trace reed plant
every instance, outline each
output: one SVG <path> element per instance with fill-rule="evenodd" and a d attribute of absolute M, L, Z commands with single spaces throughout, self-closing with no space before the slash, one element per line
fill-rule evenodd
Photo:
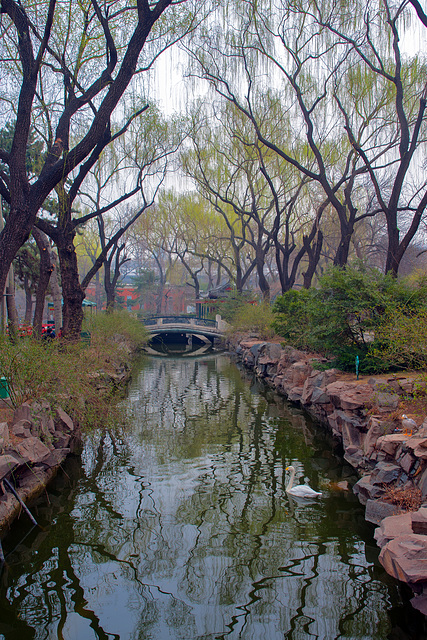
<path fill-rule="evenodd" d="M 264 340 L 272 339 L 275 334 L 272 324 L 274 317 L 270 303 L 263 302 L 258 304 L 244 303 L 238 306 L 231 318 L 232 332 L 249 332 L 254 333 Z"/>

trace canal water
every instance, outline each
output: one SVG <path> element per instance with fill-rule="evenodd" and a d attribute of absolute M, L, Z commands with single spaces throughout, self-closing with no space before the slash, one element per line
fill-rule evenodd
<path fill-rule="evenodd" d="M 2 543 L 7 556 L 0 583 L 0 639 L 129 640 L 246 640 L 421 639 L 427 636 L 424 618 L 409 605 L 410 593 L 385 574 L 378 562 L 378 551 L 372 538 L 373 528 L 364 521 L 363 510 L 351 492 L 340 489 L 338 483 L 355 481 L 351 468 L 344 464 L 323 430 L 310 422 L 306 415 L 243 372 L 225 355 L 211 353 L 200 357 L 155 357 L 143 359 L 134 374 L 127 401 L 131 426 L 93 433 L 86 440 L 82 460 L 71 459 L 33 509 L 41 527 L 31 527 L 24 513 Z M 323 492 L 316 501 L 297 501 L 286 494 L 287 465 L 296 466 L 296 478 Z"/>

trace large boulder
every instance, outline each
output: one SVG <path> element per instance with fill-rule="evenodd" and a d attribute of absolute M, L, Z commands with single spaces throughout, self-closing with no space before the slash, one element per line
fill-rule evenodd
<path fill-rule="evenodd" d="M 274 343 L 266 343 L 261 350 L 258 360 L 258 364 L 266 365 L 269 364 L 274 364 L 278 363 L 281 357 L 282 353 L 282 348 L 280 344 Z"/>
<path fill-rule="evenodd" d="M 279 374 L 285 371 L 292 365 L 297 362 L 305 361 L 305 354 L 302 352 L 288 345 L 287 345 L 283 347 L 282 346 L 280 359 L 278 365 L 278 372 Z"/>
<path fill-rule="evenodd" d="M 57 423 L 57 429 L 69 433 L 74 431 L 74 423 L 70 417 L 61 407 L 57 407 L 56 411 Z"/>
<path fill-rule="evenodd" d="M 401 535 L 411 534 L 413 533 L 412 526 L 412 515 L 409 511 L 405 513 L 397 515 L 391 515 L 382 519 L 379 527 L 375 528 L 374 537 L 379 547 L 381 548 L 391 540 Z"/>
<path fill-rule="evenodd" d="M 394 483 L 398 478 L 401 472 L 401 469 L 399 465 L 392 462 L 379 462 L 375 467 L 372 473 L 373 482 L 383 485 L 388 484 Z"/>
<path fill-rule="evenodd" d="M 383 519 L 379 527 L 374 531 L 374 536 L 380 549 L 391 540 L 402 535 L 413 534 L 427 535 L 427 508 L 421 507 L 418 511 L 412 512 L 407 512 L 397 515 L 392 515 Z"/>
<path fill-rule="evenodd" d="M 380 437 L 384 437 L 384 425 L 379 419 L 374 417 L 370 417 L 367 424 L 367 432 L 364 439 L 363 444 L 363 452 L 366 458 L 369 459 L 378 446 L 378 441 Z"/>
<path fill-rule="evenodd" d="M 414 585 L 427 581 L 427 535 L 403 534 L 389 541 L 381 550 L 379 557 L 380 562 L 387 572 L 398 580 Z"/>
<path fill-rule="evenodd" d="M 337 379 L 337 369 L 332 369 L 322 372 L 315 370 L 306 378 L 301 402 L 305 405 L 312 403 L 320 403 L 324 404 L 330 402 L 330 398 L 326 391 L 326 387 Z"/>
<path fill-rule="evenodd" d="M 419 437 L 417 433 L 417 435 L 406 439 L 406 448 L 412 450 L 414 457 L 418 459 L 427 460 L 427 437 Z"/>
<path fill-rule="evenodd" d="M 394 433 L 385 435 L 379 437 L 376 443 L 376 449 L 385 453 L 392 458 L 394 457 L 398 449 L 408 438 L 408 437 L 401 433 Z"/>
<path fill-rule="evenodd" d="M 384 488 L 374 482 L 372 478 L 372 474 L 367 474 L 362 477 L 353 487 L 353 492 L 358 498 L 362 505 L 367 505 L 368 500 L 375 500 L 380 497 L 384 495 Z M 394 512 L 389 512 L 384 515 L 390 515 Z"/>
<path fill-rule="evenodd" d="M 20 457 L 17 453 L 11 451 L 0 456 L 0 481 L 5 477 L 7 477 L 24 464 L 25 460 Z"/>
<path fill-rule="evenodd" d="M 49 455 L 50 451 L 46 445 L 42 443 L 40 439 L 33 436 L 30 436 L 15 446 L 16 450 L 19 454 L 23 458 L 28 462 L 33 464 L 41 461 Z"/>
<path fill-rule="evenodd" d="M 24 403 L 19 407 L 15 410 L 13 418 L 13 423 L 15 423 L 22 419 L 26 420 L 31 421 L 32 415 L 32 411 L 31 406 L 28 402 Z"/>
<path fill-rule="evenodd" d="M 286 371 L 282 373 L 282 379 L 281 386 L 287 396 L 297 387 L 301 387 L 301 391 L 298 398 L 298 402 L 301 398 L 304 384 L 307 378 L 310 374 L 312 370 L 310 365 L 304 361 L 299 361 L 292 364 Z"/>
<path fill-rule="evenodd" d="M 398 517 L 403 513 L 400 507 L 394 504 L 385 501 L 380 498 L 378 499 L 368 499 L 366 503 L 365 516 L 365 520 L 374 524 L 379 525 L 384 521 L 392 517 Z M 379 493 L 380 494 L 385 493 L 376 485 L 374 485 Z"/>
<path fill-rule="evenodd" d="M 365 409 L 372 399 L 373 395 L 373 390 L 371 386 L 367 384 L 363 384 L 349 383 L 341 381 L 334 381 L 326 387 L 326 391 L 330 397 L 333 405 L 339 409 L 353 411 Z"/>

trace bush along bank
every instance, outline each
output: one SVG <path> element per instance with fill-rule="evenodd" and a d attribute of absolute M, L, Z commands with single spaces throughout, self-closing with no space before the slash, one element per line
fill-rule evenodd
<path fill-rule="evenodd" d="M 427 616 L 427 419 L 413 421 L 398 411 L 402 398 L 410 397 L 414 390 L 416 375 L 394 375 L 357 379 L 356 375 L 345 374 L 337 369 L 318 370 L 319 357 L 288 346 L 237 335 L 229 338 L 229 348 L 243 364 L 288 400 L 299 404 L 319 422 L 327 427 L 342 447 L 345 460 L 358 472 L 360 479 L 352 489 L 365 508 L 365 519 L 378 526 L 374 535 L 381 550 L 379 559 L 386 571 L 395 578 L 408 584 L 414 592 L 413 605 Z"/>

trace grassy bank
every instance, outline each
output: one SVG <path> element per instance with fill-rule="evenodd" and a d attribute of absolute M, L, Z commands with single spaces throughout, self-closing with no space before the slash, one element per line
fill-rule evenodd
<path fill-rule="evenodd" d="M 14 345 L 5 335 L 0 340 L 0 375 L 7 380 L 11 406 L 15 408 L 26 402 L 46 400 L 53 407 L 59 404 L 82 429 L 90 429 L 122 419 L 120 411 L 121 387 L 134 352 L 147 341 L 145 326 L 125 311 L 112 314 L 98 314 L 85 322 L 86 339 L 71 345 L 59 339 L 50 340 L 36 340 L 30 337 L 19 338 Z"/>

